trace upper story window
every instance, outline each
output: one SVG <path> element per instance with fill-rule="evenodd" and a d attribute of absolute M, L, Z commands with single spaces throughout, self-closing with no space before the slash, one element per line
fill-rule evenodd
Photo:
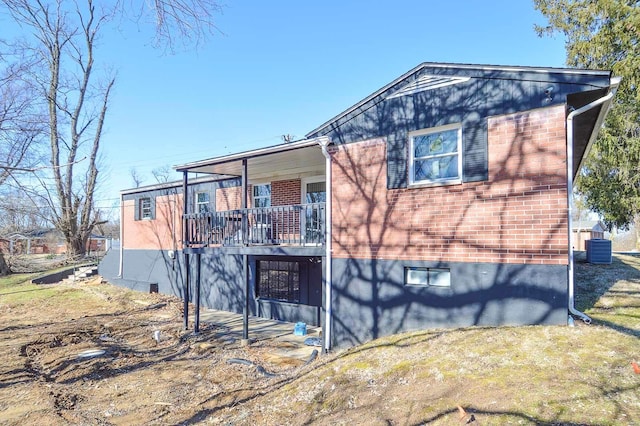
<path fill-rule="evenodd" d="M 197 192 L 195 198 L 195 213 L 206 213 L 210 211 L 210 194 L 207 192 Z"/>
<path fill-rule="evenodd" d="M 151 198 L 149 197 L 139 198 L 139 203 L 138 207 L 139 211 L 139 218 L 142 219 L 152 219 L 152 215 Z"/>
<path fill-rule="evenodd" d="M 260 185 L 253 185 L 253 207 L 271 207 L 271 184 L 262 184 Z"/>
<path fill-rule="evenodd" d="M 410 141 L 410 184 L 455 183 L 460 182 L 462 177 L 462 133 L 460 124 L 453 124 L 409 133 Z"/>

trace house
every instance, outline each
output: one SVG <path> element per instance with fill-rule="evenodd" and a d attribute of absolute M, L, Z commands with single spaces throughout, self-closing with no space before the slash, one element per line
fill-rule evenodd
<path fill-rule="evenodd" d="M 606 228 L 602 222 L 597 220 L 579 220 L 574 222 L 572 226 L 571 243 L 574 250 L 586 251 L 586 241 L 592 239 L 604 239 Z"/>
<path fill-rule="evenodd" d="M 0 244 L 0 249 L 3 253 L 12 255 L 15 254 L 42 254 L 57 253 L 57 246 L 58 234 L 54 229 L 41 228 L 43 229 L 33 229 L 20 232 L 13 232 L 2 238 Z"/>
<path fill-rule="evenodd" d="M 0 239 L 0 252 L 11 255 L 52 254 L 65 254 L 67 249 L 64 237 L 61 232 L 53 228 L 40 228 L 19 232 L 14 232 Z M 103 236 L 92 234 L 87 241 L 86 249 L 88 253 L 103 252 L 107 251 L 108 240 Z"/>
<path fill-rule="evenodd" d="M 350 346 L 393 333 L 424 328 L 514 324 L 566 324 L 570 315 L 590 320 L 573 306 L 573 251 L 570 241 L 571 220 L 570 201 L 573 181 L 602 123 L 618 83 L 609 71 L 423 63 L 308 133 L 304 140 L 177 165 L 183 181 L 122 191 L 122 245 L 119 253 L 111 253 L 100 271 L 112 281 L 143 290 L 156 283 L 161 292 L 172 293 L 207 307 L 244 313 L 245 325 L 250 315 L 322 326 L 325 349 Z"/>

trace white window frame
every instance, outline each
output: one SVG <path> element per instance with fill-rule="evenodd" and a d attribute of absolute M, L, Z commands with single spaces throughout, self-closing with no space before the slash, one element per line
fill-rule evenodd
<path fill-rule="evenodd" d="M 209 207 L 211 202 L 211 194 L 207 191 L 199 191 L 195 193 L 194 200 L 195 204 L 195 208 L 194 212 L 197 213 L 202 213 L 200 210 L 200 206 L 203 205 L 207 206 L 207 211 L 211 211 Z M 201 194 L 206 194 L 208 198 L 206 202 L 200 202 L 197 197 Z"/>
<path fill-rule="evenodd" d="M 152 203 L 151 197 L 142 197 L 140 198 L 139 199 L 139 206 L 138 204 L 139 212 L 139 216 L 140 220 L 153 220 Z M 145 201 L 148 201 L 148 206 L 146 210 L 144 206 Z M 149 214 L 145 215 L 145 210 Z"/>
<path fill-rule="evenodd" d="M 262 182 L 260 183 L 253 183 L 251 189 L 251 193 L 252 207 L 255 208 L 257 207 L 255 200 L 256 200 L 255 191 L 255 187 L 258 186 L 264 186 L 268 185 L 270 188 L 269 203 L 269 207 L 271 207 L 272 199 L 271 194 L 272 196 L 272 187 L 271 182 Z M 265 196 L 256 197 L 259 199 L 262 198 L 268 198 Z"/>
<path fill-rule="evenodd" d="M 454 184 L 458 184 L 462 182 L 463 171 L 462 132 L 462 123 L 452 124 L 414 131 L 409 133 L 409 186 L 430 186 Z M 420 136 L 443 132 L 452 130 L 457 130 L 458 141 L 457 142 L 458 168 L 458 176 L 454 178 L 444 178 L 415 181 L 415 155 L 414 138 Z M 451 156 L 451 153 L 426 156 L 417 159 L 424 159 Z"/>
<path fill-rule="evenodd" d="M 429 287 L 438 288 L 451 288 L 451 273 L 450 268 L 413 267 L 405 266 L 404 281 L 405 286 Z"/>
<path fill-rule="evenodd" d="M 306 198 L 307 192 L 307 184 L 312 183 L 325 182 L 325 193 L 326 191 L 326 180 L 325 176 L 315 176 L 311 177 L 301 178 L 301 204 L 307 204 Z"/>

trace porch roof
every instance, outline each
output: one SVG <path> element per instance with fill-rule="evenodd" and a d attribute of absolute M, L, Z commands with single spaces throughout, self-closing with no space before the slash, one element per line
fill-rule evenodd
<path fill-rule="evenodd" d="M 247 159 L 247 167 L 248 179 L 257 180 L 282 176 L 298 176 L 324 173 L 325 159 L 320 146 L 320 142 L 326 142 L 327 137 L 302 140 L 246 151 L 174 166 L 177 172 L 202 173 L 223 176 L 242 176 L 242 161 Z"/>

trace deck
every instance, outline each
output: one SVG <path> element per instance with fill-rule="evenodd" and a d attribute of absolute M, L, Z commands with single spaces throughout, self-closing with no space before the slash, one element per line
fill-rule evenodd
<path fill-rule="evenodd" d="M 240 209 L 218 212 L 204 212 L 187 214 L 183 215 L 183 223 L 185 231 L 185 247 L 195 248 L 220 246 L 227 247 L 240 247 L 254 245 L 315 246 L 325 246 L 325 229 L 326 207 L 325 203 L 311 203 L 307 204 Z"/>

